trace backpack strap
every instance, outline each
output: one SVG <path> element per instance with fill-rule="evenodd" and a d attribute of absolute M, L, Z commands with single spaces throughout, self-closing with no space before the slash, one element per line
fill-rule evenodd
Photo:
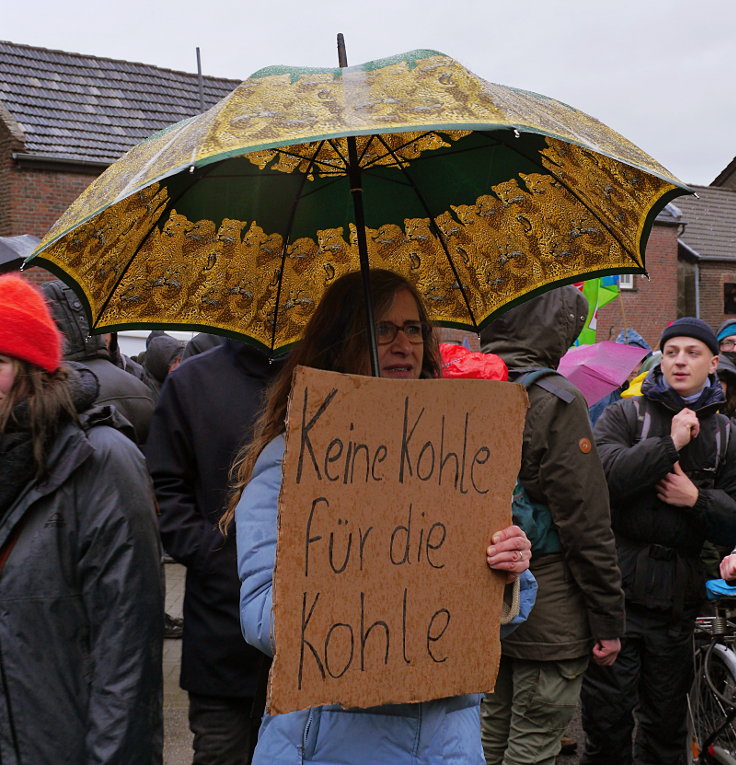
<path fill-rule="evenodd" d="M 722 413 L 715 415 L 720 419 L 720 425 L 716 431 L 716 460 L 715 471 L 717 475 L 720 466 L 725 464 L 730 440 L 732 423 L 729 417 Z"/>
<path fill-rule="evenodd" d="M 632 443 L 636 443 L 647 438 L 651 427 L 651 414 L 648 407 L 643 404 L 646 400 L 638 396 L 631 399 L 633 406 L 626 411 L 629 430 L 633 438 Z M 716 459 L 714 470 L 715 474 L 726 461 L 730 441 L 732 424 L 731 419 L 722 413 L 716 413 L 719 424 L 715 431 Z"/>
<path fill-rule="evenodd" d="M 632 403 L 632 407 L 625 410 L 629 430 L 632 439 L 632 443 L 636 443 L 647 438 L 651 427 L 651 414 L 647 406 L 642 406 L 642 397 L 635 397 L 631 399 Z"/>
<path fill-rule="evenodd" d="M 568 404 L 573 402 L 576 397 L 574 393 L 555 383 L 550 377 L 561 377 L 560 373 L 556 369 L 542 367 L 540 368 L 514 369 L 509 371 L 516 373 L 520 373 L 521 376 L 513 381 L 523 385 L 527 389 L 535 384 L 551 393 L 563 401 Z"/>

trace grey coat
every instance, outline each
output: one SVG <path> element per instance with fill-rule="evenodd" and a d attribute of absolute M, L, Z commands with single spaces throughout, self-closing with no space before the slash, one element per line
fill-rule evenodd
<path fill-rule="evenodd" d="M 109 420 L 110 408 L 97 409 L 94 427 L 65 426 L 57 438 L 48 457 L 49 475 L 40 482 L 34 479 L 21 491 L 0 524 L 0 552 L 10 551 L 0 577 L 0 762 L 4 765 L 39 765 L 43 763 L 78 765 L 144 765 L 161 762 L 161 656 L 163 621 L 163 595 L 158 534 L 152 493 L 142 454 L 123 434 L 101 423 Z"/>

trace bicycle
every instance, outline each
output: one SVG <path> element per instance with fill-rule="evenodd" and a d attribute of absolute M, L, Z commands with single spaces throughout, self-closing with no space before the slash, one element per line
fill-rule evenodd
<path fill-rule="evenodd" d="M 736 622 L 730 620 L 736 617 L 736 586 L 729 586 L 722 580 L 712 580 L 707 583 L 708 598 L 715 601 L 716 616 L 697 617 L 693 639 L 694 679 L 688 695 L 688 764 L 693 765 L 704 765 L 714 763 L 736 765 Z"/>

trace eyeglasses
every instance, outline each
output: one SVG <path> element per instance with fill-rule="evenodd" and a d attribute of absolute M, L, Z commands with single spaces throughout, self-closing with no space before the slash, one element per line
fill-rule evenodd
<path fill-rule="evenodd" d="M 394 341 L 399 331 L 402 331 L 411 344 L 422 344 L 429 335 L 430 331 L 430 326 L 423 322 L 406 321 L 401 327 L 389 321 L 382 321 L 377 323 L 376 328 L 376 341 L 378 345 L 385 345 Z"/>
<path fill-rule="evenodd" d="M 736 346 L 736 338 L 728 337 L 720 341 L 720 350 L 733 350 Z"/>

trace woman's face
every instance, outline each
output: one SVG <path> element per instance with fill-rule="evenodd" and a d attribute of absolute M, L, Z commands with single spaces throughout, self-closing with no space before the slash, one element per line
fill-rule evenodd
<path fill-rule="evenodd" d="M 16 375 L 16 366 L 14 361 L 11 357 L 0 354 L 0 401 L 6 398 L 13 386 Z"/>
<path fill-rule="evenodd" d="M 386 312 L 377 318 L 377 335 L 380 376 L 384 378 L 405 379 L 416 379 L 420 377 L 424 355 L 423 333 L 417 304 L 412 294 L 405 288 L 396 293 L 390 306 Z M 389 339 L 395 333 L 395 337 Z"/>

